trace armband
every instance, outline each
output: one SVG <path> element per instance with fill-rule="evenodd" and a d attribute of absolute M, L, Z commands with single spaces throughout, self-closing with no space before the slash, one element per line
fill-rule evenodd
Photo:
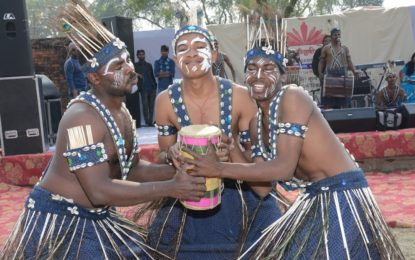
<path fill-rule="evenodd" d="M 262 157 L 262 153 L 260 148 L 259 145 L 252 145 L 251 148 L 251 158 L 253 159 L 258 157 Z"/>
<path fill-rule="evenodd" d="M 308 127 L 304 125 L 293 123 L 278 123 L 278 127 L 276 131 L 277 134 L 284 134 L 291 135 L 303 138 L 304 140 L 305 136 L 305 133 L 308 129 Z"/>
<path fill-rule="evenodd" d="M 175 126 L 167 125 L 156 125 L 158 131 L 158 135 L 163 136 L 168 136 L 175 135 L 177 132 L 177 128 Z"/>
<path fill-rule="evenodd" d="M 249 130 L 243 130 L 245 131 L 241 131 L 239 132 L 240 138 L 240 144 L 243 145 L 249 142 L 251 142 L 251 139 Z"/>
<path fill-rule="evenodd" d="M 94 144 L 85 146 L 73 149 L 67 150 L 63 155 L 67 160 L 70 171 L 74 171 L 83 168 L 90 167 L 108 160 L 108 157 L 105 151 L 103 143 Z"/>

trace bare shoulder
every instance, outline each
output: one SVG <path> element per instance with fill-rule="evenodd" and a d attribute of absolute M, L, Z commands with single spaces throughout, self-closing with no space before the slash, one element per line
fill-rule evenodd
<path fill-rule="evenodd" d="M 174 118 L 174 113 L 170 98 L 168 91 L 168 89 L 167 89 L 163 91 L 156 97 L 155 106 L 155 115 L 156 123 L 159 124 L 167 124 L 171 123 L 171 118 Z"/>
<path fill-rule="evenodd" d="M 90 106 L 81 102 L 76 103 L 72 104 L 64 114 L 60 122 L 59 127 L 59 132 L 62 134 L 66 134 L 67 130 L 71 128 L 82 126 L 90 125 L 92 132 L 94 141 L 102 141 L 108 130 L 103 120 L 96 110 Z"/>
<path fill-rule="evenodd" d="M 234 83 L 233 84 L 233 91 L 234 95 L 233 98 L 238 101 L 236 102 L 244 106 L 252 106 L 256 107 L 254 100 L 251 97 L 248 91 L 248 88 L 244 86 Z"/>
<path fill-rule="evenodd" d="M 168 89 L 165 90 L 161 92 L 157 95 L 155 103 L 156 107 L 165 107 L 170 104 L 170 97 L 168 91 Z"/>
<path fill-rule="evenodd" d="M 292 107 L 296 108 L 300 107 L 305 108 L 311 108 L 314 104 L 312 98 L 309 94 L 303 87 L 299 86 L 293 84 L 288 86 L 281 101 L 282 106 L 287 107 Z"/>

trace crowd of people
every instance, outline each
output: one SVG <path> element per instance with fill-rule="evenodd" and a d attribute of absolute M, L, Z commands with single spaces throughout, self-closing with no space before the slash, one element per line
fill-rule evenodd
<path fill-rule="evenodd" d="M 70 93 L 73 97 L 60 123 L 55 153 L 41 178 L 27 198 L 24 209 L 1 254 L 0 258 L 85 259 L 89 257 L 108 259 L 404 259 L 403 255 L 381 214 L 363 172 L 333 132 L 317 106 L 302 87 L 284 84 L 286 69 L 284 57 L 275 46 L 261 39 L 245 54 L 244 69 L 247 88 L 222 77 L 225 62 L 235 77 L 233 68 L 225 54 L 219 52 L 214 36 L 207 30 L 195 25 L 186 25 L 177 31 L 172 42 L 172 58 L 168 58 L 169 48 L 161 45 L 161 58 L 152 65 L 145 60 L 145 50 L 137 50 L 138 63 L 133 63 L 124 43 L 101 25 L 83 5 L 68 3 L 57 14 L 58 26 L 72 41 L 65 70 L 85 76 L 89 83 L 90 91 L 71 82 Z M 156 124 L 160 150 L 159 165 L 140 160 L 134 122 L 124 102 L 136 87 L 142 99 L 146 125 Z M 322 49 L 317 73 L 323 82 L 325 75 L 344 77 L 348 69 L 356 74 L 348 48 L 340 43 L 340 29 L 332 29 L 329 42 Z M 208 142 L 208 155 L 202 156 L 190 150 L 184 150 L 189 156 L 184 156 L 178 145 L 178 133 L 184 126 L 195 125 L 216 125 L 223 132 L 216 148 Z M 220 205 L 211 210 L 197 211 L 186 208 L 180 200 L 198 201 L 204 196 L 207 188 L 206 177 L 223 178 L 222 197 Z M 410 98 L 396 84 L 396 75 L 391 73 L 386 76 L 388 86 L 378 94 L 379 106 L 389 108 L 393 102 L 400 103 Z M 280 203 L 286 201 L 277 191 L 277 185 L 287 190 L 301 189 L 299 197 L 284 210 Z M 125 219 L 114 208 L 142 204 L 135 213 L 136 221 Z M 408 85 L 414 84 L 414 55 L 401 74 Z M 172 84 L 176 65 L 184 78 L 179 83 Z M 342 100 L 328 100 L 326 104 L 347 106 L 347 96 Z M 81 65 L 79 55 L 85 59 Z"/>

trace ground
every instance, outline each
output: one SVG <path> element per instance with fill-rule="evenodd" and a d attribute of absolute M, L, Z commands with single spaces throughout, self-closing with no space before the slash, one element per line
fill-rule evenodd
<path fill-rule="evenodd" d="M 415 228 L 393 228 L 392 231 L 395 236 L 400 247 L 404 254 L 406 260 L 415 260 L 415 247 L 414 249 L 415 243 Z"/>

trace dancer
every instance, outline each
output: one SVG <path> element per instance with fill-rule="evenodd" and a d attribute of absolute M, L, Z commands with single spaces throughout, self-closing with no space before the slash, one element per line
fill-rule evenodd
<path fill-rule="evenodd" d="M 222 150 L 227 150 L 227 140 L 238 137 L 244 147 L 250 149 L 250 138 L 248 134 L 249 123 L 256 115 L 256 107 L 245 88 L 213 75 L 211 65 L 217 53 L 212 42 L 213 38 L 210 32 L 197 26 L 185 26 L 176 33 L 173 42 L 174 59 L 183 76 L 183 81 L 179 84 L 174 84 L 158 96 L 156 102 L 156 121 L 159 131 L 159 144 L 162 152 L 160 156 L 162 161 L 171 162 L 175 152 L 174 145 L 177 141 L 177 131 L 182 127 L 194 124 L 210 124 L 217 125 L 224 132 Z M 247 184 L 226 179 L 224 183 L 224 187 L 221 204 L 214 209 L 203 211 L 186 210 L 178 200 L 169 199 L 161 203 L 161 208 L 158 212 L 149 230 L 149 244 L 159 250 L 173 258 L 182 259 L 234 259 L 259 237 L 261 231 L 278 218 L 280 214 L 275 199 L 268 194 L 270 190 L 270 183 L 259 183 L 252 187 Z M 234 149 L 233 154 L 229 155 L 224 152 L 218 152 L 223 160 L 242 158 L 240 152 Z"/>
<path fill-rule="evenodd" d="M 282 86 L 284 71 L 282 55 L 276 51 L 266 47 L 262 49 L 258 47 L 248 51 L 246 58 L 246 81 L 250 88 L 251 94 L 259 106 L 259 111 L 256 122 L 251 123 L 252 139 L 254 143 L 253 156 L 262 158 L 262 162 L 251 164 L 242 164 L 219 162 L 214 153 L 210 153 L 207 157 L 203 158 L 189 151 L 197 160 L 180 157 L 181 162 L 187 163 L 186 170 L 192 170 L 191 175 L 237 179 L 248 181 L 277 181 L 288 190 L 300 188 L 304 190 L 284 215 L 265 230 L 258 241 L 245 254 L 251 254 L 254 259 L 403 259 L 403 255 L 382 216 L 362 171 L 331 129 L 313 100 L 302 88 L 295 85 Z"/>
<path fill-rule="evenodd" d="M 180 171 L 174 176 L 175 170 L 171 166 L 150 164 L 139 161 L 135 128 L 123 101 L 125 96 L 138 81 L 125 44 L 104 28 L 82 5 L 69 3 L 62 8 L 54 22 L 64 31 L 88 61 L 81 68 L 87 75 L 93 89 L 89 93 L 84 92 L 71 102 L 60 123 L 55 153 L 41 179 L 30 194 L 26 202 L 25 207 L 10 237 L 0 255 L 0 259 L 136 259 L 140 257 L 147 258 L 156 253 L 144 243 L 145 233 L 143 229 L 121 216 L 114 210 L 113 206 L 128 206 L 167 196 L 183 199 L 198 200 L 205 192 L 204 178 L 195 179 Z M 157 258 L 164 257 L 156 254 Z"/>

